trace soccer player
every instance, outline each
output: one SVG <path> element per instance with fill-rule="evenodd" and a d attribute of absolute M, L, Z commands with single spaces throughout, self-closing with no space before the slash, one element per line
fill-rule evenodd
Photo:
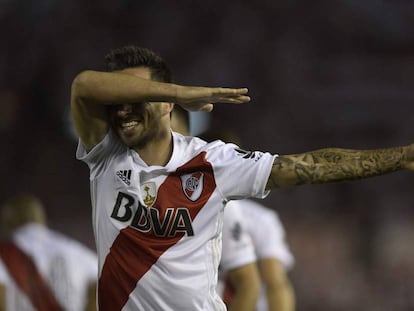
<path fill-rule="evenodd" d="M 281 222 L 276 212 L 252 200 L 246 199 L 245 200 L 231 201 L 227 204 L 226 208 L 233 205 L 242 210 L 244 224 L 247 232 L 252 239 L 257 260 L 261 283 L 260 294 L 256 306 L 256 311 L 293 311 L 295 308 L 295 301 L 294 290 L 287 274 L 287 272 L 293 267 L 294 259 L 285 240 L 285 231 Z"/>
<path fill-rule="evenodd" d="M 219 267 L 219 273 L 218 292 L 224 301 L 229 310 L 233 311 L 254 311 L 259 296 L 260 288 L 260 277 L 256 262 L 256 256 L 253 242 L 247 230 L 244 219 L 243 210 L 236 205 L 227 204 L 224 209 L 222 239 L 222 255 Z"/>
<path fill-rule="evenodd" d="M 250 311 L 254 310 L 259 296 L 260 286 L 260 278 L 256 263 L 256 256 L 253 241 L 248 232 L 245 218 L 243 215 L 244 211 L 236 204 L 231 204 L 228 202 L 224 210 L 222 237 L 222 255 L 219 267 L 219 273 L 218 292 L 224 301 L 229 311 Z M 190 136 L 190 117 L 188 112 L 178 105 L 174 107 L 171 116 L 171 126 L 172 130 L 186 136 Z"/>
<path fill-rule="evenodd" d="M 98 300 L 100 310 L 225 310 L 225 306 L 216 292 L 217 269 L 221 251 L 220 243 L 222 210 L 228 200 L 251 197 L 264 198 L 270 189 L 305 184 L 310 184 L 359 179 L 414 167 L 414 145 L 376 150 L 349 150 L 330 148 L 299 154 L 277 156 L 261 152 L 241 153 L 228 144 L 217 142 L 209 144 L 199 139 L 171 133 L 170 114 L 175 102 L 188 110 L 212 111 L 213 103 L 248 103 L 247 89 L 216 88 L 185 86 L 171 83 L 171 73 L 163 59 L 148 49 L 131 46 L 114 50 L 106 58 L 109 72 L 87 70 L 78 74 L 72 83 L 71 110 L 74 124 L 80 139 L 76 157 L 89 165 L 94 228 L 98 251 L 99 267 Z"/>
<path fill-rule="evenodd" d="M 295 300 L 294 291 L 286 272 L 293 267 L 294 259 L 285 240 L 285 230 L 276 212 L 252 200 L 251 199 L 229 201 L 225 207 L 223 231 L 223 257 L 233 269 L 244 266 L 241 257 L 247 257 L 240 254 L 246 247 L 244 242 L 234 232 L 240 227 L 251 239 L 260 275 L 260 294 L 254 308 L 249 310 L 264 311 L 291 311 L 295 309 Z M 235 148 L 243 152 L 239 147 L 241 142 L 238 136 L 230 130 L 222 129 L 215 129 L 204 132 L 200 137 L 209 142 L 219 139 L 226 142 L 235 143 Z M 247 277 L 234 280 L 232 274 L 234 270 L 229 270 L 230 282 L 226 282 L 223 298 L 227 304 L 231 304 L 236 297 L 243 296 L 238 293 L 241 287 L 241 283 L 248 285 L 250 281 Z M 226 213 L 233 210 L 238 210 L 242 215 L 238 222 L 242 225 L 229 223 Z M 186 114 L 181 110 L 174 109 L 172 121 L 179 119 L 175 116 Z M 229 229 L 232 234 L 226 234 Z M 184 117 L 179 118 L 185 122 Z"/>
<path fill-rule="evenodd" d="M 3 284 L 3 292 L 0 292 L 0 310 L 13 311 L 29 310 L 72 311 L 89 311 L 96 310 L 96 300 L 95 296 L 98 271 L 96 254 L 78 242 L 46 227 L 46 217 L 42 202 L 33 195 L 20 195 L 12 198 L 1 206 L 1 228 L 6 239 L 0 242 L 0 284 Z"/>

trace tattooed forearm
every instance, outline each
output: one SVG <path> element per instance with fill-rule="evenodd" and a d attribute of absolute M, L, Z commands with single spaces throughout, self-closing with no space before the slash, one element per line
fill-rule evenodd
<path fill-rule="evenodd" d="M 359 179 L 383 174 L 395 171 L 401 169 L 405 155 L 402 147 L 376 150 L 351 150 L 334 148 L 330 148 L 318 150 L 301 154 L 290 155 L 277 157 L 274 162 L 271 175 L 268 182 L 268 188 L 274 188 L 305 184 L 325 183 L 338 181 Z"/>

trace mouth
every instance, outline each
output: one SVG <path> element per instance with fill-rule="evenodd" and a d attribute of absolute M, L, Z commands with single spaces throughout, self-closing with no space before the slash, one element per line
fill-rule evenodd
<path fill-rule="evenodd" d="M 124 120 L 126 121 L 121 121 L 119 124 L 120 131 L 125 134 L 132 134 L 132 133 L 142 122 L 138 120 Z"/>
<path fill-rule="evenodd" d="M 139 124 L 139 122 L 135 120 L 133 120 L 131 121 L 121 122 L 120 125 L 121 128 L 124 129 L 131 129 Z"/>

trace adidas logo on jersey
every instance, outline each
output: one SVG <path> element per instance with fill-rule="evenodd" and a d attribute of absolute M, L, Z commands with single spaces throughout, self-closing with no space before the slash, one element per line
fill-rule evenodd
<path fill-rule="evenodd" d="M 241 149 L 236 148 L 235 150 L 238 154 L 239 155 L 246 159 L 253 158 L 255 157 L 255 152 L 249 151 L 248 151 Z"/>
<path fill-rule="evenodd" d="M 255 161 L 257 161 L 261 158 L 263 154 L 262 152 L 248 151 L 242 149 L 236 148 L 235 150 L 239 156 L 240 156 L 245 159 L 251 159 Z"/>
<path fill-rule="evenodd" d="M 120 170 L 116 172 L 116 174 L 125 184 L 129 186 L 131 183 L 131 176 L 132 170 Z"/>

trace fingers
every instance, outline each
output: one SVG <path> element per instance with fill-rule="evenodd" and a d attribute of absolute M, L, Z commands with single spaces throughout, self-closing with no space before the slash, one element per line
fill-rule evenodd
<path fill-rule="evenodd" d="M 231 89 L 229 88 L 218 88 L 214 94 L 213 96 L 215 97 L 215 102 L 230 103 L 245 103 L 250 101 L 251 99 L 250 97 L 246 95 L 248 93 L 248 89 L 246 88 Z"/>
<path fill-rule="evenodd" d="M 182 92 L 178 99 L 176 103 L 180 104 L 183 108 L 189 111 L 205 111 L 209 112 L 213 110 L 213 104 L 219 103 L 241 104 L 250 102 L 251 98 L 247 94 L 249 89 L 245 88 L 216 88 L 196 87 L 182 88 L 181 90 L 187 90 L 187 92 Z"/>
<path fill-rule="evenodd" d="M 232 89 L 236 92 L 234 93 L 237 94 L 243 95 L 248 93 L 248 88 L 240 88 L 236 89 Z"/>
<path fill-rule="evenodd" d="M 220 103 L 232 103 L 237 104 L 250 102 L 251 98 L 249 96 L 243 95 L 238 95 L 238 96 L 220 97 L 215 100 L 215 102 Z"/>
<path fill-rule="evenodd" d="M 238 89 L 230 88 L 215 88 L 213 92 L 216 96 L 229 96 L 246 95 L 248 92 L 248 88 L 236 88 Z"/>
<path fill-rule="evenodd" d="M 245 103 L 250 102 L 251 98 L 249 97 L 251 96 L 242 95 L 238 96 L 238 97 L 234 99 L 236 103 Z"/>

